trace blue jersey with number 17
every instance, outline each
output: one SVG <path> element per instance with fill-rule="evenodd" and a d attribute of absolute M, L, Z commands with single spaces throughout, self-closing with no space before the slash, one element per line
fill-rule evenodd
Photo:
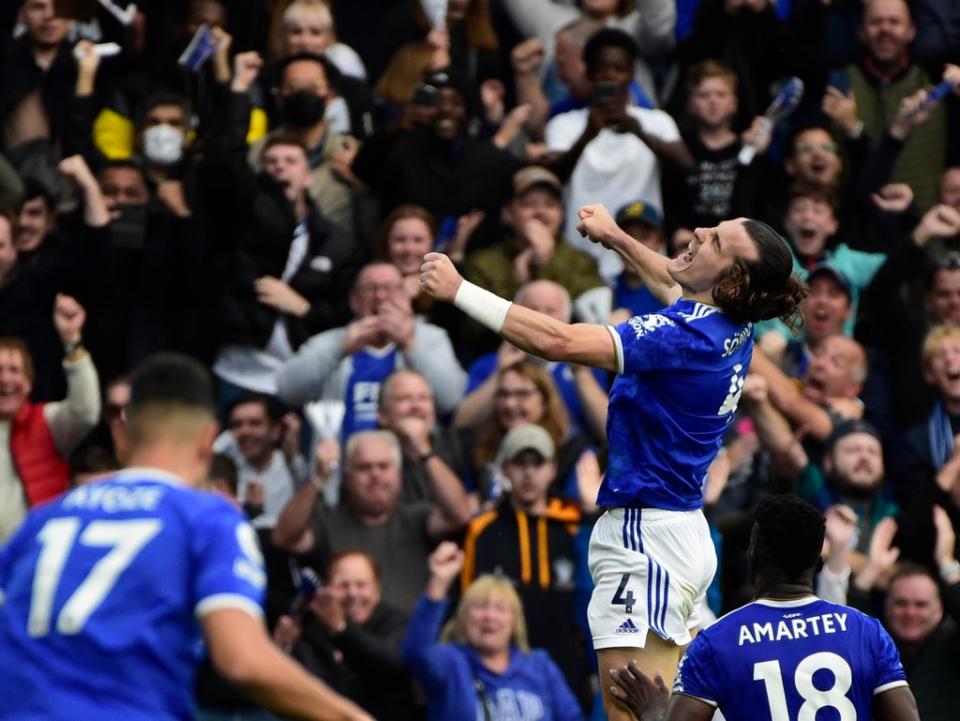
<path fill-rule="evenodd" d="M 862 721 L 872 718 L 872 696 L 907 683 L 895 644 L 877 620 L 850 608 L 811 597 L 789 601 L 758 600 L 724 616 L 696 636 L 680 663 L 673 693 L 684 693 L 718 707 L 727 721 L 787 721 L 791 719 L 836 719 L 840 721 Z"/>
<path fill-rule="evenodd" d="M 72 491 L 31 513 L 0 555 L 0 720 L 41 721 L 56 719 L 94 719 L 104 721 L 168 721 L 193 719 L 192 690 L 201 637 L 198 619 L 208 612 L 231 607 L 260 618 L 266 578 L 255 532 L 234 507 L 221 497 L 187 488 L 179 478 L 150 469 L 131 469 Z"/>
<path fill-rule="evenodd" d="M 702 490 L 708 467 L 715 458 L 736 409 L 753 351 L 753 324 L 736 324 L 716 307 L 681 298 L 668 307 L 651 314 L 634 317 L 617 327 L 609 326 L 617 352 L 618 372 L 611 389 L 607 423 L 609 454 L 608 466 L 598 497 L 598 504 L 607 507 L 649 508 L 680 511 L 693 510 L 702 507 Z"/>

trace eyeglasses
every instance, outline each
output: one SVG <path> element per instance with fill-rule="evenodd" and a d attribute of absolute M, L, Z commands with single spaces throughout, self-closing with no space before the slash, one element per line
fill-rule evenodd
<path fill-rule="evenodd" d="M 374 294 L 379 291 L 388 294 L 399 292 L 403 286 L 398 283 L 366 283 L 361 285 L 356 286 L 356 292 L 363 294 Z"/>
<path fill-rule="evenodd" d="M 804 144 L 797 146 L 796 151 L 798 155 L 809 154 L 818 151 L 833 154 L 838 154 L 839 149 L 836 143 L 824 143 L 822 144 Z"/>
<path fill-rule="evenodd" d="M 512 398 L 522 401 L 526 400 L 534 394 L 538 393 L 537 389 L 516 389 L 512 390 L 504 389 L 500 389 L 495 392 L 495 400 L 506 400 Z"/>

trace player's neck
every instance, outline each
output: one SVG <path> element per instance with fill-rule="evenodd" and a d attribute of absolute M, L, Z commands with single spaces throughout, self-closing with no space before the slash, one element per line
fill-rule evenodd
<path fill-rule="evenodd" d="M 756 588 L 756 598 L 777 601 L 790 601 L 815 595 L 811 583 L 789 582 L 777 579 L 777 580 L 772 579 L 769 581 L 758 581 Z"/>
<path fill-rule="evenodd" d="M 708 290 L 698 292 L 682 287 L 681 298 L 694 302 L 697 302 L 705 305 L 714 306 L 716 305 L 712 295 L 712 288 Z"/>
<path fill-rule="evenodd" d="M 187 485 L 197 486 L 197 480 L 203 476 L 203 471 L 199 467 L 196 457 L 178 444 L 161 441 L 148 446 L 132 450 L 127 460 L 126 467 L 153 468 L 173 474 L 184 480 Z"/>

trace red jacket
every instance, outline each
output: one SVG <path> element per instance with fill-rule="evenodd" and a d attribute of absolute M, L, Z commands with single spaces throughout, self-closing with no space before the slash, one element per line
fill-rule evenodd
<path fill-rule="evenodd" d="M 43 412 L 45 404 L 34 404 L 26 400 L 11 422 L 10 441 L 12 459 L 23 486 L 28 505 L 32 507 L 56 497 L 67 489 L 69 477 L 69 465 L 55 445 L 54 439 Z"/>

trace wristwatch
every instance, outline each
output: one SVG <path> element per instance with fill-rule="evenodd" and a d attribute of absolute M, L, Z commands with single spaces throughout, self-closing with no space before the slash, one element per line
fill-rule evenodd
<path fill-rule="evenodd" d="M 420 456 L 418 460 L 420 464 L 424 464 L 433 457 L 438 456 L 438 454 L 435 450 L 431 450 L 426 453 Z"/>

